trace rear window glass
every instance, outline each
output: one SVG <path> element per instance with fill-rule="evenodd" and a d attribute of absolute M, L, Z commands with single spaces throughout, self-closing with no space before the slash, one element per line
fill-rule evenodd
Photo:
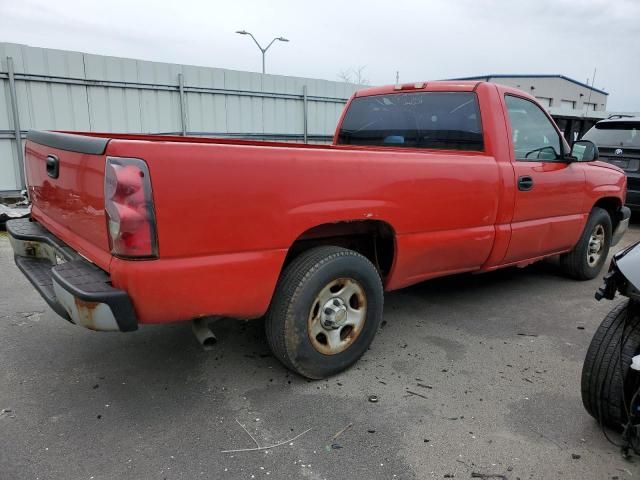
<path fill-rule="evenodd" d="M 468 92 L 420 92 L 418 93 L 399 93 L 355 98 L 347 111 L 340 130 L 338 140 L 338 144 L 442 149 L 483 151 L 483 138 L 476 93 Z"/>
<path fill-rule="evenodd" d="M 608 121 L 597 124 L 586 133 L 583 138 L 591 141 L 597 145 L 602 146 L 608 146 L 633 147 L 640 148 L 640 122 L 610 122 Z"/>

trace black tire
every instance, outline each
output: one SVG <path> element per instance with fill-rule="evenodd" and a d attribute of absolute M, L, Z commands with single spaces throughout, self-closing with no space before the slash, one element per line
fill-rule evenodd
<path fill-rule="evenodd" d="M 640 373 L 630 370 L 631 359 L 640 352 L 640 306 L 632 300 L 626 300 L 615 307 L 605 318 L 598 328 L 589 346 L 583 366 L 581 381 L 581 391 L 583 404 L 588 413 L 602 425 L 620 431 L 627 422 L 627 409 L 634 393 L 640 386 Z M 620 355 L 621 342 L 623 343 Z"/>
<path fill-rule="evenodd" d="M 380 277 L 374 265 L 365 257 L 354 251 L 332 246 L 323 246 L 311 249 L 299 255 L 283 271 L 266 318 L 266 337 L 273 353 L 286 367 L 303 376 L 312 379 L 322 379 L 347 369 L 363 355 L 371 343 L 380 325 L 383 311 L 383 289 Z M 320 292 L 337 279 L 351 278 L 360 285 L 365 296 L 366 308 L 361 329 L 345 350 L 334 354 L 325 354 L 318 351 L 310 339 L 309 328 L 311 309 L 315 307 Z"/>
<path fill-rule="evenodd" d="M 611 244 L 612 232 L 612 224 L 611 219 L 607 211 L 598 207 L 594 207 L 591 212 L 588 219 L 584 230 L 578 242 L 575 246 L 573 250 L 565 254 L 560 257 L 561 266 L 566 274 L 571 277 L 578 280 L 590 280 L 599 275 L 607 258 Z M 591 236 L 600 225 L 604 230 L 604 241 L 598 261 L 594 264 L 590 266 L 588 257 L 590 240 Z"/>

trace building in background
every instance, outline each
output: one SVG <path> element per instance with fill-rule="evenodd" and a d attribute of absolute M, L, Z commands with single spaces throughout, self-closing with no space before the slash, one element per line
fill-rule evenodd
<path fill-rule="evenodd" d="M 459 78 L 454 80 L 479 80 L 497 83 L 520 89 L 534 96 L 547 109 L 563 132 L 566 139 L 571 142 L 579 138 L 598 121 L 608 117 L 607 106 L 607 98 L 609 94 L 605 91 L 559 74 L 533 74 L 529 75 L 521 74 L 491 74 L 487 75 Z"/>

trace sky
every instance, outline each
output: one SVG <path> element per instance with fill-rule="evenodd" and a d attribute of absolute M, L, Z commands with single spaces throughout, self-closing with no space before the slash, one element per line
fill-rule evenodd
<path fill-rule="evenodd" d="M 261 54 L 249 37 L 236 34 L 237 29 L 251 31 L 263 45 L 279 35 L 288 38 L 290 43 L 276 42 L 267 53 L 267 73 L 338 80 L 341 72 L 362 67 L 363 76 L 373 85 L 394 83 L 397 70 L 402 82 L 409 82 L 503 73 L 536 74 L 562 74 L 583 82 L 591 79 L 596 69 L 594 87 L 610 92 L 607 108 L 612 111 L 640 111 L 640 0 L 489 0 L 339 1 L 271 0 L 255 1 L 239 0 L 220 2 L 213 0 L 150 1 L 0 0 L 0 40 L 31 45 L 150 60 L 252 71 L 261 71 Z"/>

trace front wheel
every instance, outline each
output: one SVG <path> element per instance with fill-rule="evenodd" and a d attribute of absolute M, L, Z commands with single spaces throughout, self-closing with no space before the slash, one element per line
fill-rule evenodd
<path fill-rule="evenodd" d="M 280 279 L 266 319 L 266 336 L 274 355 L 287 367 L 305 377 L 313 379 L 325 378 L 346 369 L 358 360 L 370 345 L 382 319 L 383 305 L 383 290 L 380 276 L 372 263 L 358 252 L 337 247 L 324 246 L 311 249 L 294 259 L 285 269 Z"/>
<path fill-rule="evenodd" d="M 598 207 L 594 207 L 590 214 L 583 232 L 578 242 L 572 251 L 561 256 L 561 264 L 566 274 L 571 277 L 580 280 L 589 280 L 594 278 L 600 273 L 608 255 L 611 244 L 612 232 L 612 224 L 611 219 L 607 211 Z"/>

